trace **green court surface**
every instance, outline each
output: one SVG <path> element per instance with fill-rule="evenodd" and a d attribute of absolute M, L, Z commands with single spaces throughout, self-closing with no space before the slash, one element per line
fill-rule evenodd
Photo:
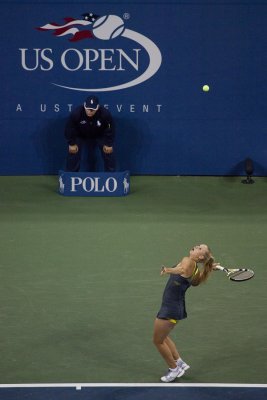
<path fill-rule="evenodd" d="M 187 253 L 194 244 L 207 243 L 211 248 L 217 261 L 228 266 L 251 266 L 255 271 L 255 279 L 242 283 L 230 282 L 222 272 L 214 272 L 208 282 L 187 292 L 187 319 L 179 323 L 172 335 L 185 361 L 192 367 L 178 382 L 185 383 L 267 383 L 267 326 L 266 317 L 267 295 L 266 287 L 267 277 L 266 253 L 267 225 L 267 178 L 255 178 L 255 185 L 243 185 L 240 177 L 131 177 L 131 195 L 117 198 L 63 197 L 57 193 L 57 176 L 36 176 L 32 177 L 0 177 L 0 218 L 1 223 L 0 260 L 0 340 L 1 344 L 0 384 L 29 383 L 65 383 L 76 382 L 99 383 L 157 383 L 167 368 L 152 343 L 153 321 L 160 305 L 162 294 L 167 278 L 159 275 L 161 264 L 172 265 Z"/>

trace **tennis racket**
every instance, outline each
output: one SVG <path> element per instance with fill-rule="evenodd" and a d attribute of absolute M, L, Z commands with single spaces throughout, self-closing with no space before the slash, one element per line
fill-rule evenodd
<path fill-rule="evenodd" d="M 246 268 L 237 268 L 235 269 L 231 268 L 227 268 L 217 264 L 216 269 L 225 272 L 228 278 L 233 281 L 239 282 L 248 280 L 254 277 L 254 271 L 250 269 Z"/>

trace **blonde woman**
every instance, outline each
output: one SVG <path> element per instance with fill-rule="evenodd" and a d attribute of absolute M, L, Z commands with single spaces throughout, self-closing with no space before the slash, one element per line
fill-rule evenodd
<path fill-rule="evenodd" d="M 185 305 L 185 292 L 191 286 L 197 286 L 207 280 L 212 270 L 216 268 L 216 264 L 208 246 L 204 244 L 195 246 L 189 251 L 189 256 L 184 257 L 177 265 L 171 268 L 166 267 L 162 267 L 161 275 L 169 274 L 170 276 L 164 291 L 161 307 L 157 315 L 154 326 L 153 342 L 161 355 L 169 367 L 167 374 L 161 377 L 161 381 L 166 382 L 174 381 L 177 377 L 181 377 L 189 367 L 181 358 L 179 353 L 173 341 L 170 339 L 169 334 L 176 325 L 178 321 L 187 317 Z"/>

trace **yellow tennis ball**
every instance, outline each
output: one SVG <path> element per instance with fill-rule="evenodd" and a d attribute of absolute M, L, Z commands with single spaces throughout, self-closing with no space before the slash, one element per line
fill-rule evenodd
<path fill-rule="evenodd" d="M 204 85 L 203 87 L 203 91 L 206 92 L 208 92 L 210 89 L 208 85 Z"/>

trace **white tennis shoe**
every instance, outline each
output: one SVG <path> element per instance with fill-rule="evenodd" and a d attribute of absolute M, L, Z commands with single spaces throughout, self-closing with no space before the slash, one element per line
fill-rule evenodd
<path fill-rule="evenodd" d="M 161 377 L 161 381 L 166 383 L 174 381 L 177 378 L 181 377 L 184 373 L 185 371 L 179 366 L 178 366 L 174 369 L 169 369 L 166 375 Z"/>
<path fill-rule="evenodd" d="M 177 359 L 177 366 L 181 368 L 185 371 L 189 369 L 190 367 L 189 365 L 184 362 L 184 361 L 179 359 L 178 361 Z"/>

